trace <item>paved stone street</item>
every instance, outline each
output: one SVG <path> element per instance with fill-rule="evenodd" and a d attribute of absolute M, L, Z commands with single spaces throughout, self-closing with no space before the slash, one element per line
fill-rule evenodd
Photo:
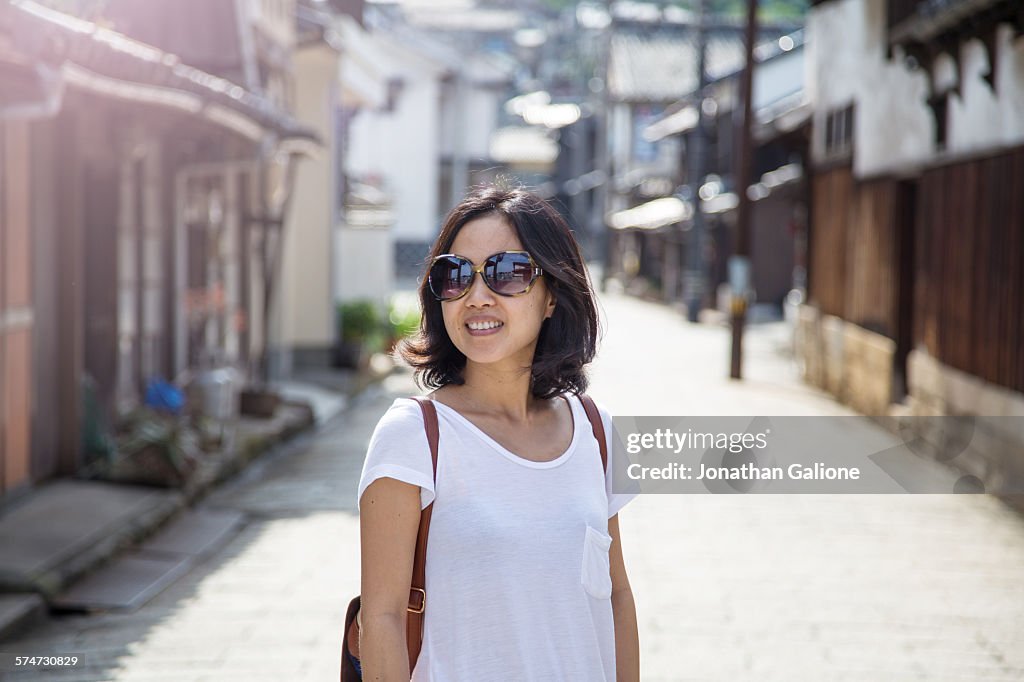
<path fill-rule="evenodd" d="M 1024 679 L 1024 520 L 990 497 L 973 495 L 723 496 L 646 495 L 632 502 L 621 514 L 624 551 L 638 605 L 644 682 L 695 680 L 1011 681 Z M 37 655 L 79 653 L 85 664 L 65 673 L 9 674 L 3 680 L 231 682 L 336 680 L 343 609 L 358 587 L 358 521 L 354 513 L 354 493 L 368 435 L 394 396 L 413 391 L 408 375 L 396 374 L 358 399 L 347 413 L 304 442 L 246 472 L 244 478 L 206 498 L 204 505 L 247 513 L 249 522 L 221 551 L 134 613 L 63 616 L 17 640 L 0 645 L 2 652 Z M 846 414 L 842 407 L 798 382 L 795 366 L 779 351 L 787 339 L 781 324 L 753 326 L 747 335 L 744 382 L 728 381 L 728 330 L 687 324 L 667 308 L 616 296 L 603 298 L 608 328 L 591 393 L 619 414 Z M 859 438 L 884 438 L 880 430 L 855 435 Z"/>

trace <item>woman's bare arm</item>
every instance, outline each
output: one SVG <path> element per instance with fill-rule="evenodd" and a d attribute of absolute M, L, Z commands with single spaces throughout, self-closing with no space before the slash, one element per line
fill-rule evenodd
<path fill-rule="evenodd" d="M 612 582 L 612 602 L 615 634 L 616 664 L 616 682 L 638 682 L 640 678 L 639 649 L 639 639 L 635 603 L 624 564 L 617 513 L 608 520 L 609 534 L 613 539 L 610 549 L 610 566 Z"/>
<path fill-rule="evenodd" d="M 410 678 L 406 632 L 406 617 L 420 512 L 420 487 L 390 478 L 379 478 L 364 490 L 360 503 L 361 553 L 361 617 L 360 658 L 364 679 L 380 682 L 407 682 Z"/>

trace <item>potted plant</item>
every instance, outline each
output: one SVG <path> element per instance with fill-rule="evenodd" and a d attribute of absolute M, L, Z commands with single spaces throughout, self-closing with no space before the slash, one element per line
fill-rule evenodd
<path fill-rule="evenodd" d="M 124 420 L 121 432 L 116 439 L 116 446 L 101 477 L 111 481 L 166 487 L 181 487 L 187 482 L 198 466 L 197 449 L 194 436 L 187 427 L 184 417 L 144 407 L 131 412 Z"/>
<path fill-rule="evenodd" d="M 334 364 L 339 367 L 362 369 L 366 367 L 370 355 L 381 340 L 381 317 L 375 302 L 365 299 L 361 299 L 344 303 L 338 304 L 338 319 L 340 326 L 340 338 L 335 350 Z"/>

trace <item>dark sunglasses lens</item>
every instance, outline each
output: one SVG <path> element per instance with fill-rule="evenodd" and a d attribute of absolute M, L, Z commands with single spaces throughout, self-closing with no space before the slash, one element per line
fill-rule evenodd
<path fill-rule="evenodd" d="M 446 300 L 460 296 L 469 285 L 473 274 L 469 263 L 450 257 L 446 257 L 436 260 L 433 264 L 429 273 L 429 283 L 431 291 L 436 297 L 442 300 Z"/>
<path fill-rule="evenodd" d="M 489 259 L 485 265 L 484 274 L 493 290 L 500 294 L 509 295 L 521 294 L 527 290 L 534 278 L 534 267 L 526 254 L 520 253 L 500 253 Z"/>

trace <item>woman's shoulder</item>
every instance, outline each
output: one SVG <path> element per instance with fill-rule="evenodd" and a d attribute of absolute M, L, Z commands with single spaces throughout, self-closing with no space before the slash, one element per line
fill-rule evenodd
<path fill-rule="evenodd" d="M 395 399 L 378 421 L 377 432 L 407 431 L 412 429 L 423 430 L 423 419 L 421 409 L 416 400 L 409 397 L 401 397 Z"/>
<path fill-rule="evenodd" d="M 393 412 L 406 413 L 404 412 L 420 413 L 420 409 L 417 398 L 425 398 L 428 396 L 402 396 L 395 398 L 389 407 L 387 412 Z"/>
<path fill-rule="evenodd" d="M 422 414 L 416 401 L 408 398 L 399 398 L 394 400 L 379 420 L 370 439 L 365 466 L 387 463 L 430 467 L 430 458 L 427 437 Z"/>

